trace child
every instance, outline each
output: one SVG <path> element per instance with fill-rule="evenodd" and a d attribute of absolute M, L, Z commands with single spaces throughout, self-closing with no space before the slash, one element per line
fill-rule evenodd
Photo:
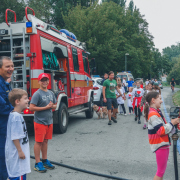
<path fill-rule="evenodd" d="M 146 103 L 146 99 L 145 101 L 146 95 L 150 92 L 152 92 L 152 86 L 153 88 L 152 83 L 149 83 L 147 86 L 147 90 L 145 91 L 141 100 L 141 107 L 139 108 L 144 107 L 142 106 Z M 144 124 L 143 129 L 146 129 L 147 127 L 147 120 L 144 115 Z"/>
<path fill-rule="evenodd" d="M 39 88 L 33 95 L 31 101 L 30 108 L 28 108 L 32 111 L 35 111 L 34 118 L 35 139 L 34 151 L 36 163 L 34 169 L 35 171 L 42 172 L 47 172 L 46 168 L 49 169 L 54 169 L 55 167 L 51 164 L 47 158 L 47 153 L 48 139 L 52 139 L 53 128 L 53 124 L 52 109 L 56 109 L 56 104 L 55 106 L 56 101 L 55 97 L 53 93 L 47 89 L 47 87 L 49 83 L 49 76 L 45 73 L 41 73 L 38 77 L 38 82 L 40 86 L 40 90 Z M 40 162 L 40 151 L 42 151 L 42 162 Z"/>
<path fill-rule="evenodd" d="M 140 89 L 140 82 L 138 81 L 137 80 L 136 85 L 137 87 L 133 89 L 131 98 L 131 102 L 133 98 L 133 111 L 135 108 L 135 120 L 136 122 L 138 117 L 138 124 L 141 124 L 140 118 L 142 110 L 143 110 L 143 107 L 140 107 L 141 101 L 141 99 L 144 93 L 144 91 L 141 87 Z"/>
<path fill-rule="evenodd" d="M 119 106 L 120 109 L 120 105 L 121 106 L 124 112 L 124 115 L 128 115 L 126 113 L 125 105 L 124 107 L 124 101 L 125 97 L 122 89 L 122 84 L 119 83 L 118 85 L 118 89 L 119 88 L 122 95 L 123 96 L 119 95 L 119 94 L 116 89 L 116 94 L 117 102 Z"/>
<path fill-rule="evenodd" d="M 10 113 L 8 120 L 6 141 L 5 150 L 6 164 L 9 177 L 10 180 L 18 180 L 16 179 L 26 180 L 26 174 L 31 172 L 30 167 L 30 159 L 29 142 L 27 130 L 25 122 L 21 113 L 24 110 L 28 107 L 28 103 L 29 101 L 27 92 L 25 90 L 14 88 L 9 94 L 9 99 L 10 103 L 14 106 L 14 110 Z"/>
<path fill-rule="evenodd" d="M 157 92 L 151 92 L 147 94 L 146 99 L 145 111 L 146 119 L 148 119 L 148 130 L 149 142 L 152 152 L 156 152 L 157 170 L 156 175 L 155 175 L 153 180 L 163 180 L 163 176 L 165 172 L 167 165 L 167 164 L 169 153 L 170 140 L 168 134 L 174 130 L 174 125 L 178 124 L 180 122 L 179 118 L 173 119 L 172 119 L 170 123 L 167 123 L 162 113 L 159 108 L 160 108 L 162 102 L 161 97 L 161 95 Z"/>
<path fill-rule="evenodd" d="M 134 87 L 129 87 L 129 91 L 126 96 L 126 97 L 128 100 L 129 113 L 130 115 L 132 111 L 133 114 L 133 107 L 131 99 L 133 88 Z"/>
<path fill-rule="evenodd" d="M 154 85 L 154 90 L 160 94 L 161 94 L 161 90 L 158 83 L 155 82 Z"/>

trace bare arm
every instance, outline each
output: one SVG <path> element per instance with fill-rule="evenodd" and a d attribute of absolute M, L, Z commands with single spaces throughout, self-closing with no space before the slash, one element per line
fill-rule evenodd
<path fill-rule="evenodd" d="M 51 109 L 53 108 L 54 110 L 53 106 L 54 106 L 52 102 L 50 102 L 47 106 L 43 107 L 38 107 L 34 104 L 30 104 L 29 110 L 32 111 L 42 111 L 46 110 Z"/>
<path fill-rule="evenodd" d="M 19 158 L 21 159 L 25 159 L 26 158 L 21 148 L 20 143 L 18 138 L 17 140 L 13 140 L 14 145 L 15 145 L 18 152 Z"/>
<path fill-rule="evenodd" d="M 106 87 L 104 85 L 103 87 L 103 98 L 105 99 L 106 98 L 105 95 L 105 91 Z"/>

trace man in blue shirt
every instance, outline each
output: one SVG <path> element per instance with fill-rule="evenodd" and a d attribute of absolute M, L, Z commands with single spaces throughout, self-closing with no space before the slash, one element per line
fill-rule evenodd
<path fill-rule="evenodd" d="M 9 113 L 13 110 L 13 106 L 10 103 L 8 99 L 8 95 L 11 89 L 9 84 L 7 81 L 11 76 L 13 72 L 14 68 L 13 62 L 12 61 L 9 57 L 3 56 L 4 57 L 0 57 L 0 180 L 6 180 L 8 177 L 5 161 L 5 146 L 6 138 L 7 124 Z"/>
<path fill-rule="evenodd" d="M 129 92 L 129 87 L 133 87 L 134 82 L 132 78 L 131 77 L 130 81 L 127 81 L 128 85 L 128 90 Z"/>

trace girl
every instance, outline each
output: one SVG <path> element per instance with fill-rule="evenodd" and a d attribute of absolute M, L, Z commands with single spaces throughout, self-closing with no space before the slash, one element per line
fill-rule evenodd
<path fill-rule="evenodd" d="M 129 87 L 129 91 L 126 96 L 126 97 L 128 100 L 129 114 L 131 114 L 131 111 L 133 115 L 133 107 L 131 99 L 133 88 L 134 87 Z"/>
<path fill-rule="evenodd" d="M 147 90 L 145 91 L 141 100 L 141 107 L 139 108 L 143 107 L 144 103 L 145 105 L 146 100 L 145 99 L 147 94 L 152 91 L 152 86 L 153 88 L 152 83 L 149 83 L 147 86 Z M 147 127 L 147 120 L 144 115 L 144 124 L 143 129 L 146 129 Z M 145 113 L 144 112 L 144 114 L 145 114 Z"/>
<path fill-rule="evenodd" d="M 136 82 L 136 88 L 134 88 L 132 92 L 131 100 L 131 102 L 133 98 L 133 105 L 132 103 L 133 107 L 133 111 L 135 108 L 135 120 L 136 122 L 138 117 L 138 124 L 141 124 L 140 118 L 142 110 L 143 110 L 143 107 L 139 107 L 141 106 L 141 99 L 144 93 L 144 91 L 141 87 L 140 89 L 140 82 L 138 82 L 140 81 Z"/>
<path fill-rule="evenodd" d="M 172 119 L 170 123 L 167 123 L 162 113 L 159 108 L 160 108 L 162 102 L 161 97 L 161 95 L 157 92 L 149 92 L 146 97 L 145 114 L 146 118 L 148 121 L 148 131 L 149 143 L 152 151 L 156 153 L 157 169 L 156 175 L 155 175 L 153 180 L 163 180 L 163 176 L 165 172 L 167 165 L 167 164 L 169 153 L 170 139 L 168 134 L 174 130 L 174 125 L 178 124 L 180 122 L 179 118 L 173 119 Z"/>
<path fill-rule="evenodd" d="M 125 97 L 123 91 L 121 87 L 122 87 L 122 83 L 121 85 L 119 82 L 118 87 L 120 90 L 122 95 L 123 96 L 119 95 L 120 94 L 116 91 L 117 102 L 119 106 L 119 110 L 120 109 L 120 105 L 121 106 L 124 112 L 124 115 L 128 115 L 126 113 L 125 105 L 124 107 L 124 101 Z"/>
<path fill-rule="evenodd" d="M 158 83 L 154 83 L 154 90 L 160 94 L 161 94 L 161 90 Z"/>

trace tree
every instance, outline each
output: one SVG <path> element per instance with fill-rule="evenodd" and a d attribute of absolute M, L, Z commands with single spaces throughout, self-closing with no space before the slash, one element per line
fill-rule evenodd
<path fill-rule="evenodd" d="M 5 13 L 6 9 L 10 9 L 16 12 L 17 20 L 18 21 L 22 21 L 25 14 L 25 4 L 23 0 L 18 0 L 20 1 L 14 0 L 1 0 L 0 11 L 0 23 L 5 22 Z M 8 13 L 8 21 L 14 22 L 14 17 L 13 13 Z"/>
<path fill-rule="evenodd" d="M 150 71 L 150 62 L 153 58 L 152 54 L 151 49 L 154 45 L 152 40 L 153 38 L 148 31 L 148 23 L 143 18 L 138 9 L 132 14 L 130 10 L 126 11 L 125 7 L 117 6 L 117 3 L 111 2 L 105 2 L 100 5 L 97 5 L 96 8 L 92 6 L 85 8 L 81 6 L 78 6 L 72 9 L 68 14 L 69 15 L 63 17 L 67 29 L 76 34 L 79 40 L 87 43 L 88 51 L 91 53 L 90 58 L 95 58 L 99 75 L 112 70 L 115 72 L 119 72 L 125 70 L 125 54 L 129 52 L 128 61 L 128 70 L 132 71 L 133 75 L 141 77 L 147 76 Z"/>

